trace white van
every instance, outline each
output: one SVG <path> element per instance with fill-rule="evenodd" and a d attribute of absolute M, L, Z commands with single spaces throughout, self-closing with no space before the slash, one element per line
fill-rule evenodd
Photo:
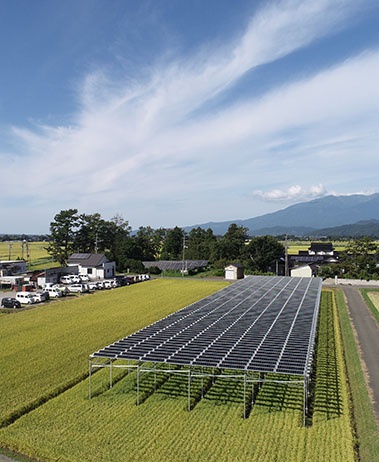
<path fill-rule="evenodd" d="M 60 277 L 60 282 L 64 284 L 70 284 L 72 283 L 71 276 L 69 275 L 65 275 Z"/>
<path fill-rule="evenodd" d="M 31 292 L 17 292 L 15 298 L 22 304 L 32 304 L 36 303 L 36 299 L 35 298 Z"/>
<path fill-rule="evenodd" d="M 50 287 L 49 286 L 46 290 L 49 294 L 50 298 L 55 298 L 62 297 L 62 291 L 56 288 Z"/>

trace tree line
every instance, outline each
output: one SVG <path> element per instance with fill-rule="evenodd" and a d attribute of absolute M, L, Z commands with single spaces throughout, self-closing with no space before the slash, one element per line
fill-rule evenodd
<path fill-rule="evenodd" d="M 149 226 L 142 226 L 134 233 L 128 222 L 118 215 L 109 220 L 104 220 L 99 213 L 91 214 L 80 214 L 77 209 L 68 209 L 57 213 L 50 225 L 50 235 L 47 250 L 63 267 L 67 263 L 69 256 L 74 253 L 104 253 L 109 260 L 116 262 L 117 271 L 122 272 L 129 270 L 137 272 L 144 272 L 143 261 L 171 260 L 208 260 L 211 266 L 216 270 L 223 270 L 226 265 L 233 262 L 243 264 L 247 272 L 258 273 L 275 272 L 279 261 L 283 261 L 285 250 L 283 245 L 274 236 L 260 236 L 249 239 L 247 228 L 232 223 L 223 236 L 216 236 L 211 229 L 195 228 L 188 232 L 177 226 L 169 229 L 163 228 L 154 229 Z"/>

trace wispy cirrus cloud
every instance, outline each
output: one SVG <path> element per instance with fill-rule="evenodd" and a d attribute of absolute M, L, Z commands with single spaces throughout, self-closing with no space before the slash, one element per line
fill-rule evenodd
<path fill-rule="evenodd" d="M 252 17 L 245 31 L 230 42 L 213 49 L 208 46 L 190 56 L 164 59 L 142 70 L 140 79 L 126 75 L 122 80 L 101 69 L 86 75 L 78 88 L 78 110 L 68 126 L 35 125 L 32 129 L 13 127 L 12 134 L 15 152 L 11 153 L 12 163 L 8 163 L 9 152 L 0 154 L 4 169 L 3 196 L 11 189 L 11 170 L 16 169 L 27 172 L 24 178 L 24 190 L 12 190 L 9 198 L 32 197 L 35 203 L 53 207 L 58 203 L 75 202 L 76 206 L 91 211 L 94 206 L 112 213 L 124 206 L 126 197 L 141 210 L 149 199 L 145 192 L 153 190 L 157 205 L 179 195 L 189 205 L 189 194 L 195 211 L 202 209 L 202 215 L 221 206 L 216 204 L 214 193 L 220 194 L 221 188 L 234 189 L 239 196 L 256 189 L 253 197 L 269 201 L 288 201 L 319 197 L 327 192 L 321 181 L 326 169 L 316 167 L 318 163 L 326 161 L 336 177 L 345 175 L 366 156 L 367 161 L 374 159 L 375 130 L 379 105 L 379 92 L 375 76 L 379 74 L 379 50 L 372 50 L 336 64 L 331 69 L 322 69 L 272 88 L 259 96 L 253 87 L 244 99 L 231 97 L 246 73 L 279 59 L 347 26 L 363 3 L 359 1 L 340 1 L 337 8 L 334 1 L 290 1 L 269 3 Z M 350 156 L 351 143 L 336 144 L 336 140 L 346 140 L 350 136 L 363 146 L 364 154 L 359 158 Z M 230 96 L 227 104 L 222 102 L 211 111 L 209 103 L 226 94 Z M 307 179 L 303 186 L 292 186 L 299 172 Z M 135 220 L 141 220 L 143 211 L 136 211 Z M 249 203 L 240 201 L 241 211 Z M 201 191 L 203 202 L 197 197 L 196 191 Z M 41 175 L 41 171 L 48 171 L 49 175 Z"/>

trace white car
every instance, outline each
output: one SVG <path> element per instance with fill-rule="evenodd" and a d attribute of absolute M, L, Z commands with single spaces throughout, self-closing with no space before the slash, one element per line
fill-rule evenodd
<path fill-rule="evenodd" d="M 54 283 L 53 288 L 61 292 L 62 296 L 63 296 L 67 295 L 68 291 L 67 286 L 63 284 L 55 284 Z"/>
<path fill-rule="evenodd" d="M 50 298 L 57 298 L 62 297 L 63 294 L 61 290 L 57 288 L 51 287 L 50 287 L 45 290 L 49 293 Z"/>
<path fill-rule="evenodd" d="M 79 283 L 81 283 L 82 282 L 80 276 L 78 275 L 70 275 L 70 280 L 71 284 L 74 283 L 74 284 Z"/>
<path fill-rule="evenodd" d="M 88 289 L 91 290 L 98 290 L 99 288 L 98 283 L 93 281 L 92 282 L 88 282 L 87 285 Z"/>
<path fill-rule="evenodd" d="M 69 292 L 74 293 L 82 293 L 86 291 L 87 289 L 83 284 L 79 283 L 75 284 L 72 284 L 67 287 Z"/>
<path fill-rule="evenodd" d="M 112 280 L 104 280 L 102 283 L 104 288 L 107 289 L 109 289 L 115 287 L 114 285 L 114 281 Z"/>
<path fill-rule="evenodd" d="M 17 292 L 15 298 L 22 304 L 32 304 L 36 303 L 36 299 L 35 298 L 31 292 Z"/>
<path fill-rule="evenodd" d="M 82 283 L 83 282 L 89 282 L 89 276 L 86 274 L 80 274 L 79 277 Z"/>
<path fill-rule="evenodd" d="M 43 302 L 47 300 L 49 296 L 46 292 L 42 291 L 38 291 L 33 293 L 33 297 L 35 298 L 36 302 Z"/>
<path fill-rule="evenodd" d="M 71 281 L 71 276 L 69 275 L 65 275 L 60 277 L 60 282 L 64 284 L 69 284 L 73 281 Z"/>

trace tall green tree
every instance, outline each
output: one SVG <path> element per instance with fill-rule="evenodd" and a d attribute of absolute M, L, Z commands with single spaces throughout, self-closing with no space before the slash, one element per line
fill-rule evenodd
<path fill-rule="evenodd" d="M 160 228 L 155 230 L 149 226 L 145 227 L 141 226 L 138 230 L 134 238 L 135 238 L 136 244 L 140 250 L 140 256 L 141 260 L 149 261 L 153 261 L 159 258 L 162 249 L 164 238 L 166 234 L 166 230 Z"/>
<path fill-rule="evenodd" d="M 76 235 L 80 225 L 80 219 L 77 209 L 69 209 L 67 210 L 63 210 L 54 216 L 54 220 L 50 225 L 50 233 L 51 239 L 49 245 L 47 246 L 47 250 L 54 258 L 57 261 L 63 266 L 67 264 L 68 258 L 76 249 L 75 245 Z"/>
<path fill-rule="evenodd" d="M 227 231 L 224 235 L 219 242 L 219 259 L 227 261 L 240 260 L 244 257 L 244 252 L 248 236 L 247 233 L 247 228 L 238 225 L 234 223 L 229 226 Z"/>
<path fill-rule="evenodd" d="M 176 226 L 172 229 L 167 230 L 166 236 L 165 236 L 162 249 L 161 258 L 167 260 L 178 260 L 182 259 L 183 255 L 183 251 L 184 239 L 185 235 L 184 230 Z"/>
<path fill-rule="evenodd" d="M 121 215 L 118 214 L 110 220 L 105 222 L 104 224 L 103 247 L 108 258 L 116 262 L 116 266 L 118 266 L 118 263 L 124 252 L 125 247 L 129 244 L 128 239 L 129 241 L 131 228 L 127 220 L 123 219 Z"/>
<path fill-rule="evenodd" d="M 276 239 L 273 236 L 268 235 L 264 236 L 253 237 L 245 247 L 245 252 L 246 258 L 244 262 L 246 267 L 253 271 L 262 272 L 275 272 L 276 268 L 276 263 L 282 258 L 284 258 L 285 250 L 284 246 Z"/>
<path fill-rule="evenodd" d="M 346 265 L 345 273 L 347 273 L 348 277 L 363 279 L 369 279 L 373 277 L 378 277 L 377 259 L 379 250 L 378 244 L 370 237 L 362 237 L 351 242 L 346 248 L 345 252 L 341 256 L 342 264 Z"/>
<path fill-rule="evenodd" d="M 107 230 L 106 221 L 102 219 L 99 213 L 93 214 L 81 214 L 79 217 L 80 223 L 80 227 L 77 232 L 75 238 L 75 245 L 77 252 L 86 253 L 97 253 L 105 250 L 104 246 L 107 236 L 106 234 Z"/>
<path fill-rule="evenodd" d="M 186 244 L 185 255 L 187 259 L 211 260 L 211 257 L 214 253 L 215 247 L 217 244 L 217 239 L 213 232 L 210 228 L 206 230 L 200 227 L 198 227 L 193 229 L 189 232 L 186 240 Z"/>

